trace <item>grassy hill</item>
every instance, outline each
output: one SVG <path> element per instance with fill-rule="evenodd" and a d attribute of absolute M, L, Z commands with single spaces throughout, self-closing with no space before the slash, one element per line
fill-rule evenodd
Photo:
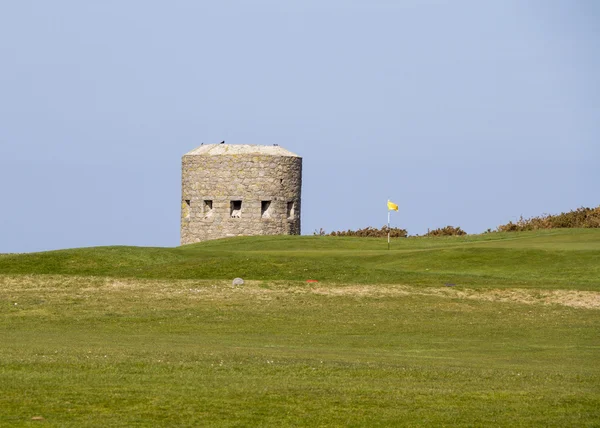
<path fill-rule="evenodd" d="M 461 237 L 396 239 L 388 252 L 386 239 L 303 236 L 247 237 L 212 241 L 175 248 L 106 247 L 67 250 L 0 257 L 0 273 L 13 274 L 64 274 L 156 279 L 232 279 L 236 277 L 253 280 L 281 280 L 302 281 L 313 279 L 330 283 L 387 284 L 398 283 L 437 286 L 450 283 L 472 287 L 527 287 L 595 290 L 600 289 L 600 229 L 565 229 L 545 231 L 509 233 L 498 233 Z"/>
<path fill-rule="evenodd" d="M 177 248 L 103 247 L 0 256 L 0 426 L 267 426 L 600 426 L 600 230 L 570 229 L 445 238 L 411 238 L 394 240 L 389 252 L 385 240 L 329 237 L 260 237 L 219 240 Z M 238 275 L 248 281 L 241 287 L 232 287 L 231 280 Z"/>

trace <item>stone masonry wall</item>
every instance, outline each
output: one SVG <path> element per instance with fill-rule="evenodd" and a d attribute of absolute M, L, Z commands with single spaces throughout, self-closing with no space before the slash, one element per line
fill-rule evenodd
<path fill-rule="evenodd" d="M 295 235 L 300 233 L 301 185 L 302 177 L 302 158 L 290 156 L 278 156 L 258 154 L 234 154 L 230 155 L 185 155 L 182 160 L 182 186 L 181 245 L 225 237 L 249 235 Z"/>

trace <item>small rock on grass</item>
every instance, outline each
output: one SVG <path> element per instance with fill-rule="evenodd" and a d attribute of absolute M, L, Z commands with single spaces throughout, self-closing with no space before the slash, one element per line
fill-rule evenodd
<path fill-rule="evenodd" d="M 243 285 L 244 284 L 244 280 L 243 279 L 238 277 L 233 280 L 232 284 L 234 287 L 239 285 Z"/>

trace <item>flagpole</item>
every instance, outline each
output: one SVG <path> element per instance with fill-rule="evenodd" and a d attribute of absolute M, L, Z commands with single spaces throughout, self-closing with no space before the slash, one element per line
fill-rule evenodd
<path fill-rule="evenodd" d="M 388 251 L 390 248 L 390 214 L 389 205 L 388 207 L 388 237 L 387 243 L 388 241 Z M 389 200 L 388 201 L 389 203 Z"/>

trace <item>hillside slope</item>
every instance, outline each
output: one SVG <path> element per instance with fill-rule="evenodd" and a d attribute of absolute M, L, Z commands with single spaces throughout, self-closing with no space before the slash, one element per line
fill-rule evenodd
<path fill-rule="evenodd" d="M 276 236 L 235 238 L 212 241 L 175 248 L 100 247 L 0 256 L 0 274 L 57 274 L 162 279 L 231 279 L 304 281 L 312 278 L 322 282 L 364 284 L 391 283 L 434 286 L 453 284 L 474 287 L 525 287 L 600 290 L 600 229 L 563 229 L 558 230 L 511 233 L 498 233 L 461 237 L 433 238 L 411 238 L 394 240 L 389 251 L 385 240 L 370 238 L 351 238 L 308 236 Z"/>

